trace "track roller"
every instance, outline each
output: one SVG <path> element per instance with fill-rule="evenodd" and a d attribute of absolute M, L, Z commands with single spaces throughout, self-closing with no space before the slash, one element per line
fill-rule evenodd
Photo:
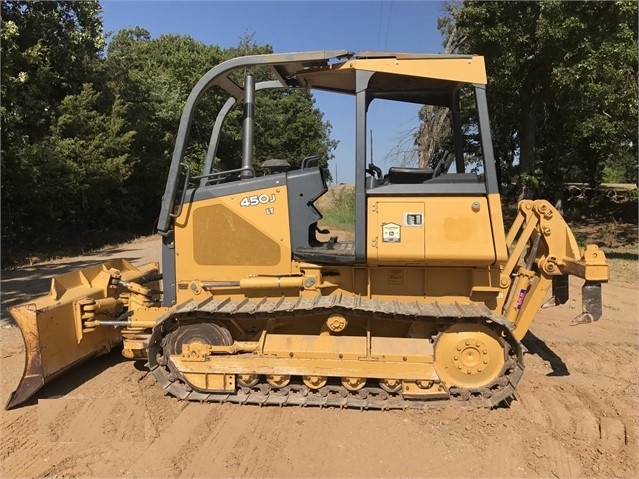
<path fill-rule="evenodd" d="M 365 378 L 345 377 L 341 379 L 341 383 L 347 390 L 352 391 L 359 391 L 365 386 L 366 382 Z"/>
<path fill-rule="evenodd" d="M 257 385 L 259 381 L 259 375 L 255 374 L 239 374 L 236 378 L 238 385 L 242 387 L 251 388 Z"/>
<path fill-rule="evenodd" d="M 281 388 L 285 387 L 290 383 L 291 379 L 290 375 L 266 375 L 265 377 L 268 384 L 275 388 Z"/>
<path fill-rule="evenodd" d="M 327 384 L 328 378 L 325 376 L 303 376 L 302 379 L 304 384 L 309 388 L 315 390 L 319 389 L 323 387 Z"/>
<path fill-rule="evenodd" d="M 402 387 L 402 381 L 397 379 L 380 379 L 379 382 L 380 387 L 385 391 L 389 393 L 396 393 L 400 391 Z"/>

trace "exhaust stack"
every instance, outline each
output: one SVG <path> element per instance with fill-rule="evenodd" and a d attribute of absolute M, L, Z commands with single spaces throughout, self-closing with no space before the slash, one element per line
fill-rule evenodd
<path fill-rule="evenodd" d="M 255 172 L 253 166 L 254 123 L 255 82 L 253 75 L 247 75 L 245 79 L 245 85 L 244 89 L 245 93 L 243 112 L 243 134 L 242 157 L 242 166 L 243 170 L 240 175 L 242 179 L 255 177 Z"/>

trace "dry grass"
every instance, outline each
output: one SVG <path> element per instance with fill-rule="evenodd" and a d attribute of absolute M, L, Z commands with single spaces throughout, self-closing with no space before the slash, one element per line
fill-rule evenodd
<path fill-rule="evenodd" d="M 607 262 L 610 268 L 610 280 L 614 282 L 633 285 L 639 284 L 639 252 L 636 244 L 614 248 L 602 247 L 602 250 L 606 253 Z"/>
<path fill-rule="evenodd" d="M 324 224 L 343 229 L 354 228 L 355 214 L 355 195 L 354 188 L 350 185 L 339 185 L 330 188 L 328 193 L 325 197 L 324 201 L 318 202 L 318 206 L 324 217 L 323 222 Z"/>

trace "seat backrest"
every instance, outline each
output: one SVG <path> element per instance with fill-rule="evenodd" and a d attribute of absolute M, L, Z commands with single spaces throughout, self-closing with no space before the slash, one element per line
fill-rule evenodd
<path fill-rule="evenodd" d="M 388 180 L 390 184 L 420 184 L 433 178 L 434 171 L 431 167 L 422 168 L 392 167 L 390 167 L 388 175 Z"/>

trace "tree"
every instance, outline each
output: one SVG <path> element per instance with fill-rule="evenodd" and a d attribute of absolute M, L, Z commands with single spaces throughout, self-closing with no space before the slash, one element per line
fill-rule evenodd
<path fill-rule="evenodd" d="M 158 213 L 174 142 L 183 106 L 192 87 L 210 67 L 224 60 L 220 50 L 217 46 L 208 46 L 190 37 L 171 34 L 152 39 L 148 31 L 139 27 L 124 29 L 116 33 L 109 44 L 105 64 L 108 85 L 113 95 L 126 106 L 125 119 L 128 128 L 137 131 L 131 148 L 135 166 L 126 184 L 128 195 L 136 205 L 135 213 L 128 217 L 128 227 L 137 229 L 142 232 L 151 232 Z M 204 157 L 216 109 L 221 106 L 221 100 L 216 104 L 209 99 L 205 100 L 204 106 L 198 109 L 192 132 L 194 140 L 190 143 L 186 158 L 190 162 Z"/>
<path fill-rule="evenodd" d="M 57 107 L 66 95 L 80 91 L 84 82 L 93 78 L 104 43 L 99 3 L 95 1 L 79 2 L 45 2 L 6 1 L 1 3 L 2 21 L 2 87 L 4 132 L 19 135 L 27 135 L 31 140 L 47 135 Z"/>
<path fill-rule="evenodd" d="M 47 140 L 61 104 L 67 96 L 79 93 L 86 82 L 92 83 L 100 73 L 100 53 L 104 44 L 99 2 L 95 1 L 77 2 L 45 2 L 3 1 L 0 6 L 2 15 L 1 86 L 2 106 L 0 110 L 2 117 L 2 226 L 3 246 L 42 234 L 47 205 L 42 199 L 50 197 L 49 183 L 39 183 L 37 179 L 48 176 L 48 168 L 56 169 L 49 157 L 50 145 Z"/>
<path fill-rule="evenodd" d="M 450 12 L 449 18 L 454 21 L 458 32 L 464 39 L 459 52 L 485 55 L 489 79 L 488 96 L 491 113 L 495 149 L 505 183 L 515 178 L 544 195 L 557 190 L 557 185 L 567 181 L 586 181 L 595 186 L 604 179 L 604 172 L 612 170 L 626 181 L 636 181 L 636 168 L 629 167 L 637 155 L 637 4 L 633 2 L 574 2 L 542 1 L 538 2 L 464 2 L 460 10 Z"/>
<path fill-rule="evenodd" d="M 330 139 L 331 125 L 323 120 L 323 113 L 314 107 L 315 101 L 310 93 L 303 91 L 292 91 L 272 90 L 256 93 L 255 125 L 255 153 L 254 160 L 255 166 L 259 167 L 264 160 L 276 158 L 287 160 L 294 167 L 298 167 L 304 157 L 316 154 L 320 156 L 319 166 L 327 168 L 329 160 L 333 158 L 333 151 L 337 145 L 337 141 Z M 237 107 L 230 115 L 222 130 L 220 149 L 217 165 L 223 169 L 238 168 L 241 163 L 241 110 Z M 268 45 L 258 45 L 253 40 L 253 35 L 247 35 L 241 39 L 237 46 L 223 52 L 226 60 L 239 56 L 272 53 L 272 47 Z M 252 69 L 256 83 L 273 79 L 268 68 Z M 239 84 L 244 84 L 244 72 L 236 72 L 234 80 Z M 326 169 L 327 179 L 331 178 L 330 171 Z"/>
<path fill-rule="evenodd" d="M 333 158 L 332 150 L 337 146 L 337 141 L 330 139 L 331 124 L 323 121 L 323 114 L 314 105 L 315 101 L 309 92 L 302 90 L 287 92 L 273 92 L 259 97 L 257 104 L 256 124 L 258 132 L 256 136 L 256 159 L 260 164 L 267 159 L 274 158 L 286 159 L 294 167 L 298 167 L 306 156 L 318 154 L 320 157 L 319 165 L 326 168 L 328 164 L 328 160 Z M 327 174 L 330 179 L 330 171 Z"/>
<path fill-rule="evenodd" d="M 241 40 L 236 48 L 224 50 L 214 45 L 206 45 L 188 36 L 165 35 L 152 40 L 149 32 L 139 27 L 120 31 L 112 38 L 105 56 L 99 5 L 98 1 L 76 2 L 34 2 L 8 1 L 2 3 L 2 138 L 2 221 L 3 263 L 10 246 L 20 243 L 32 245 L 38 242 L 63 243 L 65 235 L 77 235 L 92 230 L 108 230 L 116 223 L 119 231 L 151 232 L 158 211 L 182 109 L 192 88 L 203 74 L 218 63 L 237 55 L 272 52 L 270 45 L 256 45 L 250 36 Z M 314 107 L 312 97 L 305 92 L 278 91 L 260 94 L 256 124 L 258 130 L 256 164 L 270 157 L 291 158 L 294 165 L 309 153 L 319 153 L 325 165 L 335 145 L 330 139 L 330 127 Z M 216 114 L 227 99 L 220 89 L 213 88 L 197 106 L 185 157 L 197 173 L 203 164 Z M 237 109 L 224 127 L 218 161 L 219 167 L 238 168 L 241 148 L 241 109 Z M 268 78 L 269 70 L 256 71 L 258 81 Z M 240 72 L 238 82 L 244 81 Z"/>
<path fill-rule="evenodd" d="M 431 159 L 438 150 L 445 149 L 453 150 L 451 145 L 445 145 L 451 142 L 452 130 L 448 108 L 431 105 L 424 105 L 419 112 L 420 127 L 415 134 L 415 141 L 418 152 L 418 167 L 423 168 L 428 166 Z M 444 54 L 453 54 L 458 52 L 464 41 L 453 19 L 461 8 L 461 1 L 450 1 L 444 5 L 444 9 L 447 14 L 438 20 L 438 28 L 444 37 Z"/>
<path fill-rule="evenodd" d="M 145 151 L 145 158 L 140 157 L 136 171 L 131 177 L 131 191 L 135 190 L 134 181 L 145 185 L 138 197 L 148 197 L 148 209 L 156 214 L 163 188 L 164 175 L 168 168 L 173 146 L 173 137 L 178 128 L 183 106 L 192 88 L 204 73 L 222 61 L 241 55 L 272 53 L 270 45 L 257 45 L 250 35 L 241 39 L 236 47 L 223 50 L 216 46 L 208 46 L 189 37 L 174 35 L 163 35 L 153 40 L 145 29 L 136 28 L 118 32 L 109 45 L 106 63 L 112 91 L 129 105 L 130 125 L 142 125 L 146 133 L 136 136 L 134 149 L 138 155 Z M 305 92 L 263 91 L 256 94 L 255 131 L 255 161 L 258 168 L 263 160 L 270 158 L 285 158 L 297 166 L 307 154 L 321 154 L 321 165 L 326 166 L 336 145 L 330 138 L 330 124 L 323 121 L 322 114 L 315 108 L 312 96 Z M 203 164 L 216 115 L 227 99 L 227 94 L 218 88 L 213 88 L 203 96 L 195 111 L 185 158 L 195 172 L 199 172 Z M 215 166 L 224 169 L 234 169 L 240 166 L 242 149 L 241 108 L 234 108 L 223 126 Z M 272 78 L 268 69 L 252 70 L 257 82 Z M 240 84 L 244 82 L 244 72 L 236 72 L 234 80 Z"/>
<path fill-rule="evenodd" d="M 50 170 L 62 172 L 56 179 L 48 175 L 40 180 L 50 189 L 57 186 L 48 204 L 56 210 L 51 217 L 62 218 L 76 229 L 104 229 L 104 225 L 120 223 L 129 208 L 124 185 L 134 166 L 130 160 L 130 147 L 136 131 L 125 130 L 124 107 L 119 100 L 114 103 L 111 111 L 104 113 L 99 110 L 101 95 L 89 84 L 85 84 L 80 94 L 67 96 L 60 106 L 60 114 L 52 127 L 52 134 L 46 143 L 50 145 L 48 157 L 54 165 Z"/>

